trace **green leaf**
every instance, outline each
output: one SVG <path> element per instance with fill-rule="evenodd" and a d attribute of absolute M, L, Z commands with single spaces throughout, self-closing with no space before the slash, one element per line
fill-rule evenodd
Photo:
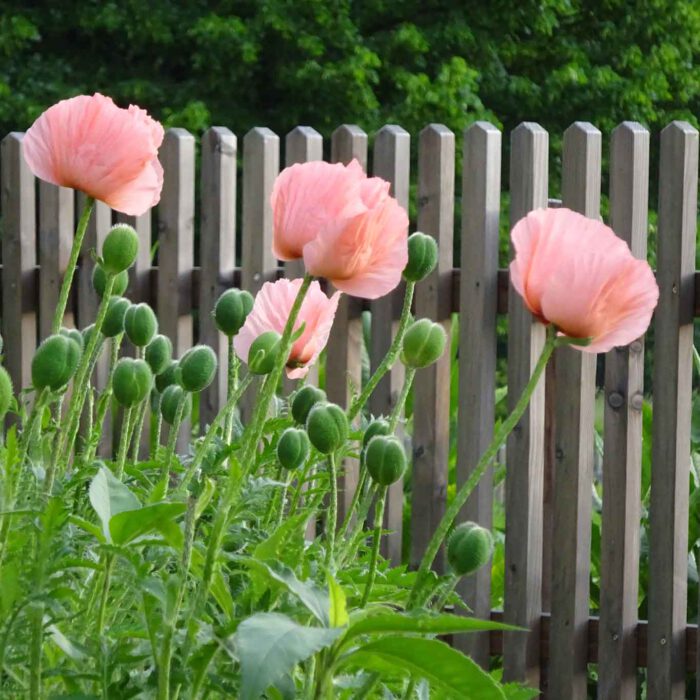
<path fill-rule="evenodd" d="M 268 538 L 257 545 L 253 553 L 254 558 L 260 560 L 276 560 L 280 558 L 281 550 L 284 548 L 287 541 L 296 531 L 301 532 L 310 516 L 305 513 L 301 513 L 285 520 Z"/>
<path fill-rule="evenodd" d="M 355 666 L 368 670 L 384 671 L 387 664 L 400 669 L 417 678 L 425 678 L 436 688 L 455 698 L 469 698 L 469 700 L 502 700 L 506 697 L 497 682 L 469 658 L 441 641 L 417 637 L 389 636 L 365 644 L 343 660 L 342 664 Z"/>
<path fill-rule="evenodd" d="M 124 545 L 140 536 L 159 529 L 161 524 L 172 521 L 185 512 L 186 506 L 182 503 L 159 503 L 142 507 L 135 510 L 124 511 L 115 515 L 110 519 L 109 528 L 112 540 L 115 544 Z"/>
<path fill-rule="evenodd" d="M 330 627 L 343 627 L 347 625 L 349 621 L 345 594 L 341 587 L 330 573 L 328 577 L 330 605 Z"/>
<path fill-rule="evenodd" d="M 132 511 L 140 508 L 140 504 L 135 495 L 106 468 L 102 466 L 93 479 L 89 488 L 89 496 L 90 502 L 101 521 L 104 535 L 108 542 L 112 543 L 109 523 L 113 516 L 126 511 Z"/>
<path fill-rule="evenodd" d="M 105 537 L 99 526 L 75 515 L 69 515 L 69 522 L 79 528 L 93 535 L 99 542 L 104 543 L 105 541 Z"/>
<path fill-rule="evenodd" d="M 328 646 L 341 634 L 343 630 L 302 626 L 284 615 L 276 613 L 259 613 L 241 622 L 235 634 L 234 639 L 241 668 L 241 685 L 240 696 L 241 700 L 255 700 L 270 686 L 279 683 L 285 675 L 291 673 L 295 665 Z"/>
<path fill-rule="evenodd" d="M 528 687 L 513 683 L 509 683 L 501 686 L 507 700 L 530 700 L 539 696 L 541 692 L 537 689 Z"/>
<path fill-rule="evenodd" d="M 47 629 L 53 642 L 70 658 L 75 661 L 82 661 L 86 659 L 88 655 L 84 647 L 69 640 L 56 626 L 52 624 Z"/>

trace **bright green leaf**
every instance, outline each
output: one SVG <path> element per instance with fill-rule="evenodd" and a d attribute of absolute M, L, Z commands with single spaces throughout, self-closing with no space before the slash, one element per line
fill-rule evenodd
<path fill-rule="evenodd" d="M 115 544 L 124 545 L 140 536 L 158 529 L 161 524 L 172 521 L 185 512 L 186 506 L 182 503 L 159 503 L 142 507 L 136 510 L 131 510 L 119 513 L 113 516 L 108 524 L 112 540 Z"/>
<path fill-rule="evenodd" d="M 104 535 L 108 542 L 112 542 L 109 524 L 112 517 L 122 512 L 135 510 L 141 507 L 135 495 L 106 468 L 102 467 L 97 473 L 90 484 L 89 491 L 90 502 L 101 521 Z"/>
<path fill-rule="evenodd" d="M 346 597 L 344 592 L 333 576 L 329 574 L 328 577 L 330 605 L 330 627 L 343 627 L 348 624 L 349 618 L 347 610 Z"/>

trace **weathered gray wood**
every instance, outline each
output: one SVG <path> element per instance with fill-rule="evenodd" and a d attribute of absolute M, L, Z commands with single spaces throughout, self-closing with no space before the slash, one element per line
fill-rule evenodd
<path fill-rule="evenodd" d="M 408 211 L 410 163 L 410 134 L 400 126 L 388 125 L 378 131 L 375 138 L 373 152 L 373 175 L 391 182 L 391 193 L 402 207 Z M 396 297 L 400 292 L 396 291 L 371 302 L 371 337 L 369 351 L 370 371 L 374 371 L 385 356 L 391 344 L 397 327 L 393 313 Z M 384 527 L 390 531 L 381 541 L 381 554 L 397 565 L 401 563 L 404 489 L 402 478 L 389 487 L 384 512 Z M 393 369 L 387 373 L 374 390 L 369 403 L 370 410 L 373 415 L 389 415 L 401 389 L 405 372 L 402 364 L 397 362 Z"/>
<path fill-rule="evenodd" d="M 139 216 L 130 216 L 116 211 L 115 218 L 117 222 L 128 224 L 136 230 L 139 238 L 139 250 L 134 264 L 129 271 L 129 285 L 126 295 L 132 302 L 137 303 L 144 302 L 149 303 L 151 299 L 150 286 L 150 274 L 152 266 L 152 209 Z"/>
<path fill-rule="evenodd" d="M 465 482 L 492 439 L 495 418 L 496 358 L 496 333 L 501 172 L 501 132 L 489 122 L 477 122 L 464 132 L 463 150 L 461 255 L 459 337 L 459 397 L 457 440 L 457 489 Z M 460 582 L 458 590 L 477 618 L 489 617 L 491 609 L 491 566 L 487 565 Z M 493 479 L 490 470 L 475 490 L 460 515 L 460 521 L 474 521 L 489 529 L 492 525 L 493 493 Z M 454 644 L 487 669 L 489 657 L 489 634 L 455 635 Z"/>
<path fill-rule="evenodd" d="M 635 632 L 638 620 L 638 585 L 642 423 L 644 348 L 642 338 L 625 347 L 613 349 L 605 356 L 605 393 L 601 559 L 600 612 L 598 667 L 598 700 L 633 700 L 637 697 Z M 646 259 L 649 161 L 649 132 L 637 122 L 624 122 L 613 131 L 611 139 L 610 184 L 610 225 L 619 237 L 626 241 L 637 258 Z"/>
<path fill-rule="evenodd" d="M 588 636 L 591 515 L 594 435 L 595 355 L 571 348 L 560 348 L 556 350 L 555 379 L 555 464 L 552 537 L 552 551 L 557 554 L 552 568 L 549 691 L 550 697 L 585 700 L 587 696 L 587 652 Z M 601 156 L 601 132 L 589 123 L 577 122 L 565 131 L 563 142 L 562 177 L 562 202 L 564 206 L 596 219 L 600 210 Z"/>
<path fill-rule="evenodd" d="M 654 380 L 654 399 L 650 523 L 648 674 L 648 700 L 679 700 L 685 696 L 685 670 L 684 666 L 687 589 L 687 560 L 693 325 L 693 310 L 698 171 L 698 132 L 686 122 L 673 122 L 661 132 L 661 142 L 657 259 L 657 279 L 661 292 L 655 317 Z"/>
<path fill-rule="evenodd" d="M 432 536 L 444 513 L 446 500 L 449 450 L 450 356 L 448 342 L 446 351 L 437 363 L 417 372 L 414 385 L 414 405 L 419 408 L 413 414 L 413 491 L 411 533 L 411 561 L 415 566 L 419 563 Z M 434 272 L 416 287 L 415 308 L 417 318 L 428 317 L 443 324 L 449 339 L 450 327 L 452 285 L 450 281 L 453 260 L 455 138 L 453 133 L 444 125 L 432 124 L 421 131 L 419 144 L 418 229 L 436 239 L 439 247 L 438 264 Z M 435 570 L 441 571 L 444 567 L 444 552 L 440 551 L 434 563 Z"/>
<path fill-rule="evenodd" d="M 199 410 L 201 427 L 210 424 L 227 398 L 228 340 L 216 327 L 211 313 L 218 298 L 232 276 L 235 265 L 236 190 L 237 144 L 236 136 L 226 127 L 212 127 L 202 136 L 201 151 L 201 217 L 200 244 L 199 335 L 200 342 L 210 345 L 216 353 L 219 361 L 219 372 L 210 386 L 201 393 Z"/>
<path fill-rule="evenodd" d="M 2 331 L 4 342 L 4 364 L 10 374 L 16 391 L 31 385 L 31 361 L 36 345 L 36 312 L 24 309 L 25 288 L 29 281 L 33 281 L 34 270 L 37 260 L 36 249 L 35 178 L 24 159 L 22 142 L 24 134 L 12 131 L 0 143 L 0 172 L 2 224 L 2 256 L 3 262 L 2 295 Z"/>
<path fill-rule="evenodd" d="M 359 388 L 361 379 L 361 350 L 363 339 L 361 320 L 352 312 L 353 298 L 343 294 L 340 301 L 327 347 L 326 360 L 326 390 L 329 400 L 344 407 L 348 405 L 351 394 L 351 387 Z M 347 164 L 355 158 L 366 170 L 367 160 L 367 134 L 355 125 L 342 125 L 333 132 L 331 140 L 331 161 Z M 344 518 L 353 496 L 357 484 L 358 472 L 357 460 L 345 459 L 339 481 L 341 492 L 339 500 L 339 522 Z"/>
<path fill-rule="evenodd" d="M 544 446 L 543 441 L 544 419 L 544 384 L 542 380 L 533 394 L 529 407 L 510 436 L 507 445 L 505 586 L 505 604 L 504 617 L 507 622 L 530 629 L 529 634 L 509 633 L 504 634 L 504 679 L 524 681 L 535 687 L 539 686 L 539 664 L 542 554 L 542 505 Z M 511 227 L 530 210 L 547 206 L 548 172 L 548 133 L 536 123 L 522 123 L 512 133 L 510 172 L 511 208 L 510 213 Z M 509 331 L 508 338 L 508 403 L 511 410 L 529 379 L 544 343 L 545 330 L 526 309 L 520 297 L 511 285 L 508 298 Z"/>

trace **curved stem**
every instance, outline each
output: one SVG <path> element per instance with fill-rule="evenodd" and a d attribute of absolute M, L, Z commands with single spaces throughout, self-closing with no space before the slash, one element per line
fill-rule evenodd
<path fill-rule="evenodd" d="M 148 395 L 141 403 L 138 408 L 138 411 L 136 417 L 135 430 L 132 448 L 132 460 L 134 463 L 138 462 L 144 421 L 147 408 L 150 398 Z"/>
<path fill-rule="evenodd" d="M 331 453 L 328 460 L 329 468 L 329 474 L 331 490 L 330 495 L 330 501 L 326 523 L 326 537 L 327 541 L 326 566 L 330 568 L 334 558 L 335 538 L 337 526 L 338 494 L 338 482 L 336 455 L 335 453 Z"/>
<path fill-rule="evenodd" d="M 227 401 L 236 392 L 238 384 L 238 375 L 240 362 L 235 352 L 233 342 L 233 337 L 228 337 L 228 364 L 227 387 Z M 229 412 L 226 418 L 224 430 L 224 439 L 226 444 L 230 444 L 232 438 L 234 414 L 233 410 Z"/>
<path fill-rule="evenodd" d="M 117 457 L 117 464 L 115 474 L 117 479 L 122 479 L 125 463 L 134 423 L 132 419 L 134 412 L 134 406 L 127 407 L 124 413 Z"/>
<path fill-rule="evenodd" d="M 155 409 L 152 413 L 149 452 L 149 460 L 155 460 L 160 442 L 162 428 L 161 398 L 160 394 L 157 394 L 155 401 Z"/>
<path fill-rule="evenodd" d="M 93 197 L 87 196 L 74 238 L 68 262 L 64 276 L 52 324 L 52 334 L 57 334 L 61 327 L 70 292 L 75 271 L 90 217 L 94 206 L 95 201 Z"/>
<path fill-rule="evenodd" d="M 301 499 L 303 487 L 307 481 L 309 474 L 309 472 L 313 466 L 313 461 L 310 456 L 306 463 L 297 480 L 297 484 L 294 489 L 292 497 L 290 501 L 289 513 L 289 517 L 291 517 L 295 514 Z"/>
<path fill-rule="evenodd" d="M 411 388 L 413 383 L 416 371 L 414 368 L 407 368 L 401 392 L 398 398 L 390 416 L 389 421 L 390 432 L 393 433 L 396 429 L 399 420 L 402 413 Z"/>
<path fill-rule="evenodd" d="M 387 486 L 381 486 L 375 510 L 375 522 L 369 572 L 360 608 L 364 608 L 367 605 L 376 576 L 376 572 L 382 531 L 385 505 L 387 493 Z"/>

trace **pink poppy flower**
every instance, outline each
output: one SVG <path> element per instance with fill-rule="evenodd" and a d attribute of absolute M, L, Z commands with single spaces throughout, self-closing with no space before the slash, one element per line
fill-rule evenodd
<path fill-rule="evenodd" d="M 315 362 L 326 344 L 332 327 L 340 296 L 338 291 L 329 299 L 317 281 L 313 281 L 303 301 L 295 326 L 296 331 L 305 323 L 302 335 L 293 344 L 287 363 L 287 376 L 292 379 L 304 377 Z M 240 332 L 234 337 L 234 348 L 236 353 L 244 362 L 248 361 L 250 347 L 254 340 L 264 332 L 273 331 L 282 334 L 298 291 L 302 283 L 301 279 L 290 280 L 281 279 L 273 283 L 266 282 L 255 297 L 253 308 Z"/>
<path fill-rule="evenodd" d="M 368 178 L 357 161 L 353 160 L 348 166 L 318 161 L 295 165 L 284 170 L 276 180 L 271 197 L 273 213 L 273 253 L 282 260 L 303 258 L 309 274 L 329 279 L 336 288 L 351 295 L 371 299 L 385 295 L 397 286 L 407 262 L 408 217 L 405 211 L 389 193 L 390 184 L 380 178 Z"/>
<path fill-rule="evenodd" d="M 163 169 L 156 155 L 164 136 L 163 126 L 134 104 L 127 109 L 118 108 L 110 98 L 97 93 L 92 96 L 84 95 L 61 101 L 44 112 L 27 131 L 23 141 L 25 158 L 32 172 L 38 177 L 53 184 L 73 188 L 104 202 L 114 209 L 128 215 L 140 215 L 159 202 L 163 181 Z"/>
<path fill-rule="evenodd" d="M 516 224 L 511 234 L 516 256 L 510 265 L 510 275 L 514 288 L 522 296 L 527 307 L 541 322 L 554 324 L 562 334 L 574 338 L 591 338 L 588 346 L 574 346 L 585 352 L 603 353 L 617 346 L 626 345 L 643 335 L 649 325 L 659 294 L 654 274 L 646 261 L 635 259 L 627 245 L 607 225 L 564 208 L 534 210 Z"/>

